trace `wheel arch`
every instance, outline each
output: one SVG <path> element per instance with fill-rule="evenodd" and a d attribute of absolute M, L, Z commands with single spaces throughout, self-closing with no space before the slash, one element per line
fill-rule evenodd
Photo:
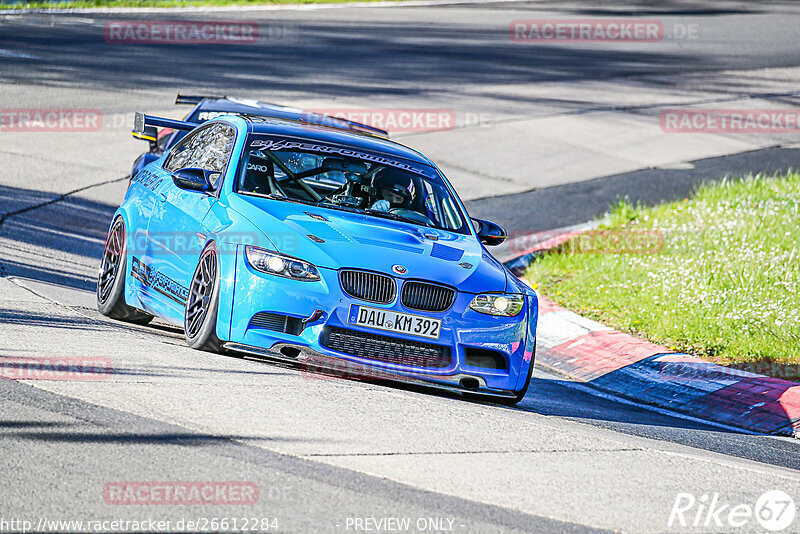
<path fill-rule="evenodd" d="M 126 245 L 125 249 L 126 263 L 126 273 L 124 291 L 124 302 L 130 306 L 143 307 L 136 295 L 136 290 L 133 276 L 127 276 L 131 270 L 134 251 L 130 245 L 131 241 L 130 236 L 130 230 L 132 227 L 131 217 L 128 206 L 124 204 L 115 211 L 111 219 L 106 235 L 108 235 L 116 222 L 121 217 L 125 228 L 125 237 Z"/>
<path fill-rule="evenodd" d="M 244 246 L 251 244 L 275 251 L 275 246 L 264 230 L 222 200 L 213 205 L 203 220 L 201 232 L 207 236 L 202 251 L 213 241 L 217 247 L 219 264 L 219 281 L 220 285 L 217 327 L 217 337 L 222 340 L 230 340 L 233 321 L 233 314 L 235 298 L 235 283 L 239 258 L 244 256 Z"/>
<path fill-rule="evenodd" d="M 216 250 L 218 263 L 217 267 L 218 271 L 217 275 L 219 287 L 219 301 L 217 313 L 216 332 L 218 338 L 223 341 L 230 340 L 234 298 L 237 256 L 239 246 L 226 242 L 218 233 L 209 233 L 198 257 L 198 264 L 204 252 L 212 245 Z"/>

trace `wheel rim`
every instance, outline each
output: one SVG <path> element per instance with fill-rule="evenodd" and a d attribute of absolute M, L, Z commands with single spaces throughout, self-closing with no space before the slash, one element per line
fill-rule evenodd
<path fill-rule="evenodd" d="M 215 285 L 217 265 L 215 251 L 210 251 L 203 255 L 196 271 L 190 287 L 189 297 L 187 302 L 185 326 L 188 337 L 193 338 L 198 334 L 204 322 L 211 304 L 211 300 Z"/>
<path fill-rule="evenodd" d="M 105 248 L 101 265 L 100 273 L 98 277 L 98 299 L 101 303 L 105 303 L 108 299 L 112 291 L 115 282 L 119 274 L 119 270 L 122 260 L 122 256 L 124 248 L 125 231 L 123 222 L 119 219 L 114 225 L 109 233 Z"/>

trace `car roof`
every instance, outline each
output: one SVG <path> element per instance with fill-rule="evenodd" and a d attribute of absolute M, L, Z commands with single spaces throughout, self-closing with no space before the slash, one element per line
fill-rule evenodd
<path fill-rule="evenodd" d="M 396 142 L 383 138 L 366 134 L 318 124 L 312 124 L 298 120 L 284 119 L 254 115 L 242 114 L 241 118 L 248 123 L 249 129 L 254 133 L 272 134 L 290 137 L 297 137 L 325 143 L 337 144 L 368 151 L 381 153 L 423 164 L 427 166 L 433 166 L 431 160 L 419 152 Z"/>

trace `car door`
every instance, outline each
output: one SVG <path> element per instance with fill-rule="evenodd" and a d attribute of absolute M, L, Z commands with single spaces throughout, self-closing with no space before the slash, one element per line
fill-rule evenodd
<path fill-rule="evenodd" d="M 190 281 L 206 239 L 201 232 L 202 222 L 214 203 L 218 201 L 217 195 L 225 169 L 230 159 L 235 137 L 235 129 L 226 123 L 214 123 L 193 131 L 178 143 L 169 153 L 160 171 L 167 178 L 160 190 L 148 225 L 148 249 L 146 257 L 148 306 L 161 315 L 173 319 L 177 323 L 182 323 L 185 303 Z M 180 189 L 171 178 L 172 173 L 182 168 L 198 168 L 218 173 L 212 177 L 212 189 L 208 191 L 199 191 Z"/>

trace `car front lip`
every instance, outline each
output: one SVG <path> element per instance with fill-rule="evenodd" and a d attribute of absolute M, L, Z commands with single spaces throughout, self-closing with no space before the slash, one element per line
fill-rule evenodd
<path fill-rule="evenodd" d="M 321 353 L 307 346 L 289 343 L 279 343 L 270 349 L 231 342 L 224 344 L 224 348 L 234 351 L 300 365 L 304 372 L 329 375 L 338 378 L 350 378 L 363 380 L 388 381 L 421 386 L 449 392 L 460 393 L 468 392 L 489 397 L 514 398 L 514 391 L 486 387 L 485 379 L 481 376 L 462 372 L 450 375 L 432 375 L 420 372 L 405 372 L 394 369 L 362 364 Z M 465 380 L 475 380 L 478 387 L 467 387 L 463 385 Z"/>

